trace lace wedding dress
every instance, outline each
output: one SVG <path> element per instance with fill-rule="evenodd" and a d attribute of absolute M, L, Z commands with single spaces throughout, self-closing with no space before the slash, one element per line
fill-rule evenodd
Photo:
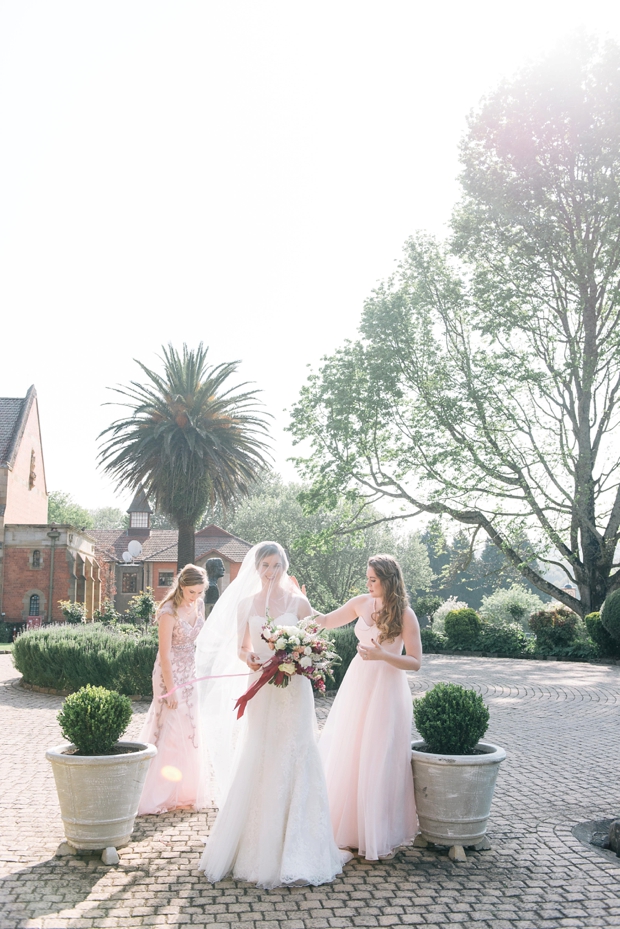
<path fill-rule="evenodd" d="M 285 689 L 267 683 L 247 704 L 245 729 L 238 744 L 231 785 L 218 815 L 200 864 L 209 881 L 217 881 L 230 874 L 235 879 L 252 882 L 264 888 L 296 883 L 317 885 L 332 881 L 342 871 L 343 863 L 351 857 L 338 849 L 333 838 L 325 779 L 316 743 L 317 727 L 311 682 L 296 674 Z M 251 616 L 249 626 L 253 649 L 264 662 L 274 655 L 260 635 L 265 617 Z M 296 625 L 298 621 L 295 613 L 277 617 L 277 624 Z M 260 676 L 258 672 L 248 679 L 247 687 Z"/>

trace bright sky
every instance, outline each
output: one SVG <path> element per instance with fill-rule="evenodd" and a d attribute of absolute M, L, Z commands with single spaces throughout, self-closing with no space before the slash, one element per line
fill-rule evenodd
<path fill-rule="evenodd" d="M 335 0 L 98 0 L 0 0 L 0 305 L 2 309 L 0 396 L 22 396 L 33 382 L 39 395 L 48 488 L 66 490 L 84 507 L 129 503 L 96 469 L 96 436 L 120 411 L 101 405 L 112 398 L 106 388 L 139 376 L 134 357 L 153 367 L 162 343 L 209 344 L 211 363 L 241 359 L 240 378 L 255 381 L 274 420 L 275 467 L 292 479 L 291 446 L 282 427 L 310 366 L 355 333 L 363 301 L 378 280 L 389 274 L 407 236 L 420 227 L 441 235 L 458 194 L 457 148 L 468 111 L 502 79 L 567 36 L 583 30 L 620 40 L 620 4 L 615 0 L 524 0 L 520 3 Z"/>

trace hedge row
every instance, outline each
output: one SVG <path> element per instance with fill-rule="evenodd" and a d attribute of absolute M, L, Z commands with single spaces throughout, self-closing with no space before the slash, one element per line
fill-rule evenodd
<path fill-rule="evenodd" d="M 105 687 L 127 695 L 141 694 L 146 696 L 152 694 L 152 672 L 158 648 L 157 638 L 152 634 L 129 627 L 112 627 L 97 623 L 76 626 L 51 626 L 25 632 L 16 639 L 13 650 L 13 663 L 28 684 L 73 692 L 88 684 Z M 342 661 L 335 669 L 335 682 L 327 687 L 338 688 L 356 651 L 357 640 L 352 625 L 333 631 L 335 647 Z"/>
<path fill-rule="evenodd" d="M 127 695 L 141 694 L 152 695 L 152 672 L 158 646 L 156 638 L 148 633 L 127 634 L 96 623 L 77 626 L 51 626 L 25 632 L 15 640 L 12 654 L 14 664 L 26 683 L 60 690 L 75 691 L 87 684 L 106 687 Z"/>

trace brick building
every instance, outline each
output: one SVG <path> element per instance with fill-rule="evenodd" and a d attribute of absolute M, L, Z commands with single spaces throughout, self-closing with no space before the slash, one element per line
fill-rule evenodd
<path fill-rule="evenodd" d="M 0 398 L 0 618 L 9 624 L 63 619 L 58 604 L 60 599 L 85 603 L 89 617 L 100 604 L 102 569 L 96 559 L 94 539 L 73 526 L 48 524 L 48 501 L 36 390 L 32 385 L 24 398 Z"/>
<path fill-rule="evenodd" d="M 151 529 L 151 509 L 144 494 L 139 492 L 129 507 L 130 524 L 127 530 L 90 530 L 89 535 L 96 541 L 96 552 L 100 562 L 106 562 L 114 572 L 114 583 L 116 591 L 114 601 L 116 610 L 124 613 L 132 596 L 148 587 L 152 587 L 155 600 L 162 600 L 171 584 L 177 571 L 177 530 Z M 223 561 L 225 573 L 218 583 L 221 593 L 236 576 L 244 557 L 252 545 L 215 525 L 209 525 L 195 534 L 195 563 L 203 568 L 208 558 L 219 557 Z M 142 553 L 130 561 L 123 560 L 123 556 L 132 540 L 138 541 L 142 547 Z"/>

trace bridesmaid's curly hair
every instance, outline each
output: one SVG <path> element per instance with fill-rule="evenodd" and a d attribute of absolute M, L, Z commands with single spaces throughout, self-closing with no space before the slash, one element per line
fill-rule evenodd
<path fill-rule="evenodd" d="M 183 587 L 207 585 L 207 577 L 204 569 L 192 564 L 188 564 L 178 573 L 170 589 L 166 595 L 158 605 L 157 613 L 159 614 L 166 603 L 172 601 L 172 606 L 175 614 L 183 599 Z"/>
<path fill-rule="evenodd" d="M 373 613 L 372 617 L 379 631 L 378 643 L 393 641 L 402 633 L 403 619 L 403 614 L 409 603 L 402 572 L 399 564 L 393 556 L 385 554 L 379 554 L 368 558 L 368 566 L 373 569 L 382 586 L 383 593 L 381 610 Z"/>

